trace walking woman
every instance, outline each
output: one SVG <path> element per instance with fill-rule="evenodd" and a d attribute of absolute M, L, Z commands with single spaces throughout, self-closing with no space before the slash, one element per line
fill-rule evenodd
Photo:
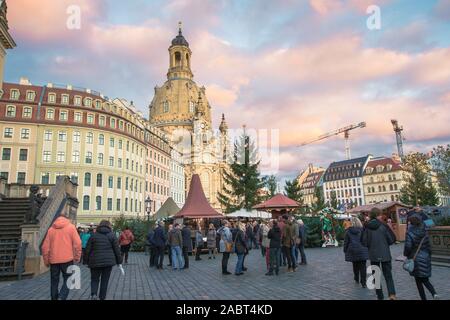
<path fill-rule="evenodd" d="M 215 259 L 216 241 L 217 233 L 215 228 L 213 224 L 211 224 L 213 223 L 209 224 L 209 227 L 207 235 L 207 241 L 208 255 L 209 255 L 208 259 Z"/>
<path fill-rule="evenodd" d="M 120 265 L 122 262 L 122 257 L 119 246 L 118 240 L 112 231 L 109 221 L 102 220 L 99 225 L 96 232 L 91 237 L 88 242 L 86 249 L 84 260 L 90 269 L 91 273 L 91 300 L 97 300 L 97 295 L 100 300 L 104 300 L 106 297 L 109 280 L 113 265 Z M 99 290 L 99 284 L 100 286 L 100 293 Z"/>
<path fill-rule="evenodd" d="M 429 238 L 426 232 L 425 227 L 420 216 L 415 214 L 408 218 L 410 225 L 407 232 L 405 241 L 404 254 L 408 259 L 414 259 L 414 270 L 409 274 L 415 278 L 415 279 L 419 294 L 422 300 L 427 300 L 424 288 L 424 285 L 432 295 L 433 299 L 437 300 L 439 297 L 429 279 L 431 276 L 432 269 L 431 262 L 431 250 Z"/>
<path fill-rule="evenodd" d="M 120 234 L 119 239 L 119 243 L 123 260 L 126 265 L 128 263 L 128 259 L 129 251 L 133 242 L 134 242 L 134 236 L 132 232 L 129 228 L 130 227 L 125 227 L 125 230 Z"/>
<path fill-rule="evenodd" d="M 361 241 L 362 238 L 363 226 L 361 222 L 356 216 L 351 219 L 351 226 L 346 229 L 344 241 L 344 246 L 345 260 L 348 262 L 352 262 L 353 266 L 354 279 L 357 284 L 360 283 L 363 288 L 366 288 L 366 280 L 367 276 L 366 269 L 366 262 L 368 259 L 368 248 L 363 245 Z"/>
<path fill-rule="evenodd" d="M 243 274 L 243 266 L 244 254 L 246 253 L 247 249 L 247 244 L 245 240 L 245 234 L 246 228 L 244 224 L 240 222 L 239 221 L 236 234 L 234 242 L 235 242 L 235 251 L 237 255 L 238 259 L 236 265 L 235 271 L 235 275 L 239 276 Z"/>

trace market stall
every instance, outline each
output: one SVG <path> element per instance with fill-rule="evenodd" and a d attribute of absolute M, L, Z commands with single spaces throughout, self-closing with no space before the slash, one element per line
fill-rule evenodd
<path fill-rule="evenodd" d="M 252 210 L 250 211 L 243 208 L 239 210 L 232 213 L 226 214 L 227 219 L 228 218 L 237 218 L 258 219 L 271 219 L 272 216 L 271 213 L 263 211 Z"/>
<path fill-rule="evenodd" d="M 253 209 L 264 211 L 271 213 L 273 219 L 278 219 L 281 215 L 287 214 L 300 207 L 299 203 L 293 200 L 282 194 L 276 194 L 274 197 L 257 205 L 253 206 L 252 210 Z"/>

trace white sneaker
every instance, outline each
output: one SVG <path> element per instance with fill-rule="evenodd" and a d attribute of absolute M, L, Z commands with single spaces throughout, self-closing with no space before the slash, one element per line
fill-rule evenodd
<path fill-rule="evenodd" d="M 438 294 L 435 294 L 433 297 L 434 300 L 440 300 L 440 298 Z"/>

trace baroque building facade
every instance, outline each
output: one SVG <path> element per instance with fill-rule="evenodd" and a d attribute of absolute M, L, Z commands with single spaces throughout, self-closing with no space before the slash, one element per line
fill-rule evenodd
<path fill-rule="evenodd" d="M 300 173 L 297 179 L 297 182 L 300 187 L 301 193 L 302 193 L 304 206 L 311 208 L 316 201 L 315 197 L 315 193 L 316 187 L 319 187 L 319 183 L 322 177 L 325 170 L 324 168 L 318 167 L 313 166 L 313 164 L 309 164 L 308 168 Z"/>
<path fill-rule="evenodd" d="M 170 140 L 181 154 L 185 172 L 185 184 L 189 185 L 192 174 L 199 174 L 206 197 L 212 206 L 216 209 L 222 209 L 217 197 L 223 186 L 223 171 L 227 168 L 226 159 L 228 140 L 227 134 L 228 128 L 223 114 L 218 133 L 213 129 L 211 117 L 212 108 L 206 96 L 206 89 L 197 85 L 193 79 L 194 75 L 191 69 L 191 59 L 192 53 L 180 27 L 178 34 L 172 41 L 169 51 L 169 68 L 167 74 L 167 79 L 163 85 L 155 87 L 154 97 L 149 106 L 149 118 L 150 124 L 162 130 L 168 134 Z"/>

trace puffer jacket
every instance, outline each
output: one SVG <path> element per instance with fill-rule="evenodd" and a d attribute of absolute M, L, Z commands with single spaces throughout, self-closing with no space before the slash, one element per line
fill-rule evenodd
<path fill-rule="evenodd" d="M 88 265 L 90 269 L 91 268 L 97 268 L 110 267 L 122 263 L 122 259 L 118 239 L 112 231 L 110 227 L 104 226 L 98 226 L 96 233 L 93 234 L 89 240 L 86 249 L 84 259 L 84 263 Z"/>
<path fill-rule="evenodd" d="M 75 227 L 68 218 L 62 216 L 57 218 L 51 227 L 48 231 L 41 248 L 44 262 L 45 265 L 72 262 L 72 261 L 76 262 L 80 261 L 82 248 L 81 240 Z"/>
<path fill-rule="evenodd" d="M 345 261 L 351 262 L 355 262 L 364 261 L 368 260 L 368 251 L 367 247 L 363 246 L 361 241 L 363 229 L 355 227 L 349 227 L 346 231 L 344 241 L 344 245 Z"/>
<path fill-rule="evenodd" d="M 387 262 L 392 260 L 390 249 L 390 245 L 394 244 L 396 240 L 395 236 L 391 229 L 386 225 L 376 219 L 373 219 L 368 222 L 366 229 L 363 232 L 362 240 L 362 244 L 368 248 L 369 254 L 369 260 L 373 262 Z"/>
<path fill-rule="evenodd" d="M 421 247 L 416 257 L 414 266 L 414 271 L 409 275 L 417 277 L 423 277 L 427 278 L 431 277 L 432 272 L 431 259 L 431 248 L 429 238 L 427 234 L 424 226 L 415 226 L 411 225 L 408 231 L 406 236 L 404 250 L 404 254 L 408 259 L 412 259 L 416 253 L 420 243 L 424 239 Z"/>

